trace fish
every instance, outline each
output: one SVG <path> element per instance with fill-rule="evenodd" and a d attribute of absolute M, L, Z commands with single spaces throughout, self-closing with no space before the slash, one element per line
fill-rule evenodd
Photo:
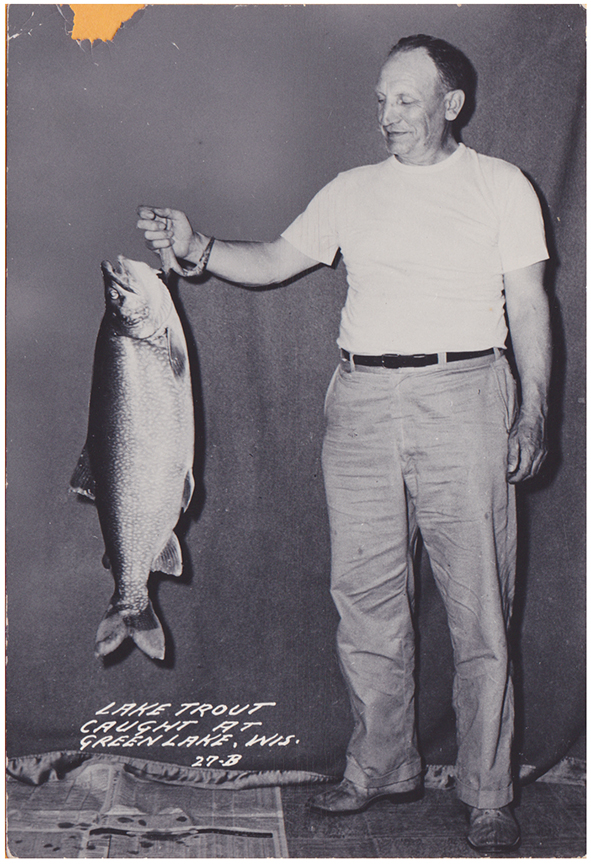
<path fill-rule="evenodd" d="M 165 280 L 165 273 L 157 271 L 144 262 L 131 260 L 119 255 L 117 267 L 104 260 L 101 265 L 105 289 L 105 311 L 96 340 L 86 442 L 71 479 L 69 488 L 95 502 L 105 546 L 103 565 L 111 570 L 116 587 L 96 634 L 95 653 L 98 658 L 110 654 L 128 637 L 150 658 L 162 660 L 165 655 L 165 636 L 148 594 L 149 574 L 157 572 L 180 577 L 183 570 L 182 551 L 174 530 L 182 513 L 188 508 L 195 486 L 193 474 L 194 444 L 194 408 L 188 352 L 183 328 Z"/>

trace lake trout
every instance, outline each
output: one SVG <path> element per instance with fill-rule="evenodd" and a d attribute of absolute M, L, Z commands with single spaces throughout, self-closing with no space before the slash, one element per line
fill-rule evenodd
<path fill-rule="evenodd" d="M 98 334 L 95 352 L 87 440 L 70 483 L 72 490 L 95 501 L 105 545 L 104 565 L 112 570 L 116 589 L 97 631 L 95 652 L 98 657 L 109 654 L 129 636 L 151 658 L 163 659 L 165 651 L 164 633 L 147 594 L 150 571 L 179 576 L 182 572 L 182 556 L 178 538 L 173 531 L 183 510 L 187 508 L 193 492 L 194 420 L 192 391 L 187 349 L 182 326 L 167 287 L 158 272 L 145 263 L 119 256 L 117 269 L 105 260 L 101 265 L 104 278 L 106 309 Z"/>

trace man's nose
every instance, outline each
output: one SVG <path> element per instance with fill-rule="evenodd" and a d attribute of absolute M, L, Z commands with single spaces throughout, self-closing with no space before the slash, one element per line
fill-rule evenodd
<path fill-rule="evenodd" d="M 380 115 L 380 122 L 382 126 L 388 126 L 397 122 L 400 117 L 400 110 L 398 104 L 388 101 L 381 106 Z"/>

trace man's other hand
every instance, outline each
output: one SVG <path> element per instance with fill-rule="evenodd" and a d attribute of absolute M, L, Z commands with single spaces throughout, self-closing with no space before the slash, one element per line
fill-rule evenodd
<path fill-rule="evenodd" d="M 542 413 L 533 414 L 520 412 L 509 436 L 507 480 L 514 484 L 532 477 L 537 474 L 547 454 L 545 431 L 545 419 Z"/>

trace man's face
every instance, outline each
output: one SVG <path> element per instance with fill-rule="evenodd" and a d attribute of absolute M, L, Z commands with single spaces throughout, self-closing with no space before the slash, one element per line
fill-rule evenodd
<path fill-rule="evenodd" d="M 445 89 L 441 81 L 436 67 L 426 50 L 420 48 L 398 54 L 387 61 L 381 71 L 376 90 L 378 101 L 378 120 L 389 154 L 397 157 L 401 163 L 422 165 L 433 164 L 447 157 L 453 148 L 446 147 L 448 120 L 454 119 L 458 112 L 450 111 Z"/>

